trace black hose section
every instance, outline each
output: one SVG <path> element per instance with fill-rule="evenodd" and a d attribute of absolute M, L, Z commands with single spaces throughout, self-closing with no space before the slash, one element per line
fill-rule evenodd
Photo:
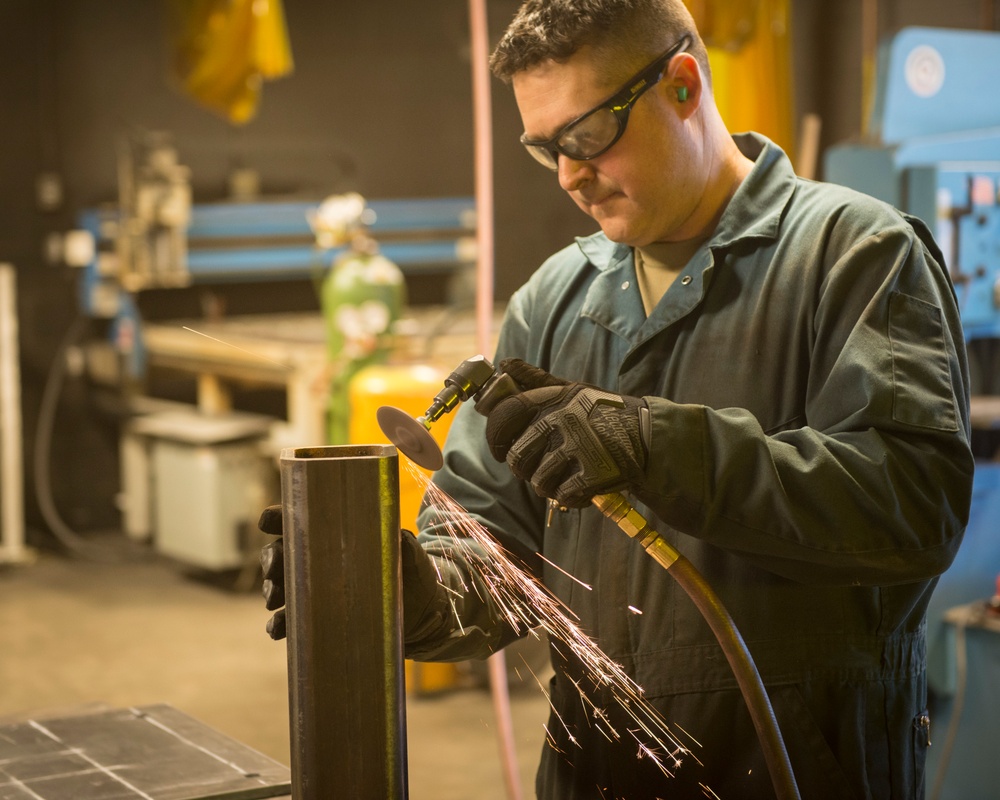
<path fill-rule="evenodd" d="M 51 483 L 51 455 L 54 427 L 67 369 L 67 353 L 81 340 L 89 325 L 89 319 L 79 315 L 69 327 L 60 343 L 47 376 L 39 408 L 39 413 L 33 449 L 33 472 L 35 495 L 43 519 L 56 540 L 72 555 L 95 562 L 116 563 L 132 559 L 123 553 L 89 542 L 72 529 L 62 518 L 54 501 Z"/>
<path fill-rule="evenodd" d="M 668 571 L 693 601 L 715 635 L 735 676 L 747 705 L 758 736 L 778 800 L 800 800 L 799 791 L 779 727 L 761 678 L 743 639 L 730 615 L 712 588 L 689 560 L 681 554 Z"/>

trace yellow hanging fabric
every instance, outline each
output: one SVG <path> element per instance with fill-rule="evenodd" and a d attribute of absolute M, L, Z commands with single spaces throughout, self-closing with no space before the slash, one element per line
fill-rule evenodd
<path fill-rule="evenodd" d="M 281 77 L 292 72 L 293 62 L 281 0 L 169 0 L 174 74 L 182 89 L 201 104 L 218 113 L 234 124 L 243 124 L 253 117 L 259 105 L 263 80 Z"/>
<path fill-rule="evenodd" d="M 789 0 L 685 0 L 706 41 L 713 78 L 713 94 L 724 121 L 732 132 L 755 130 L 771 138 L 791 156 L 795 155 L 793 82 L 791 68 L 791 24 Z"/>

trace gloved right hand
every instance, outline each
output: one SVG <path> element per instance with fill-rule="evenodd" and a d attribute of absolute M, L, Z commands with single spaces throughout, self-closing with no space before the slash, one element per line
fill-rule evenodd
<path fill-rule="evenodd" d="M 431 558 L 410 531 L 401 528 L 400 549 L 401 557 L 404 641 L 413 639 L 434 620 L 425 619 L 433 610 L 434 602 L 444 591 L 440 585 L 437 571 Z M 261 549 L 261 561 L 264 578 L 263 591 L 266 608 L 275 612 L 266 625 L 266 631 L 273 640 L 286 638 L 285 596 L 283 546 L 283 521 L 281 505 L 273 505 L 265 508 L 257 525 L 263 533 L 279 537 Z"/>
<path fill-rule="evenodd" d="M 596 495 L 638 487 L 644 479 L 649 442 L 649 410 L 645 399 L 616 394 L 584 383 L 566 381 L 518 359 L 503 359 L 500 370 L 513 378 L 523 391 L 500 400 L 488 411 L 486 438 L 492 455 L 499 461 L 506 461 L 514 475 L 531 483 L 537 494 L 553 499 L 565 507 L 582 508 Z"/>

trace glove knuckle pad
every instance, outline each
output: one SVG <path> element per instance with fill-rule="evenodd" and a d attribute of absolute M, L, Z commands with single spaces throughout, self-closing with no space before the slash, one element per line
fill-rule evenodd
<path fill-rule="evenodd" d="M 263 532 L 270 535 L 280 536 L 283 535 L 283 522 L 282 507 L 280 504 L 266 507 L 262 512 L 258 522 L 258 528 Z"/>
<path fill-rule="evenodd" d="M 535 417 L 535 408 L 525 401 L 522 394 L 501 400 L 488 416 L 486 426 L 486 437 L 491 453 L 496 460 L 502 461 L 506 458 L 508 451 Z"/>

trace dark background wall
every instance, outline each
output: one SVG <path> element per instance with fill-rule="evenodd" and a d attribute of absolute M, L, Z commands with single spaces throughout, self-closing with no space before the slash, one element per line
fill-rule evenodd
<path fill-rule="evenodd" d="M 468 4 L 455 0 L 420 3 L 397 0 L 284 0 L 296 70 L 292 76 L 265 84 L 260 112 L 249 124 L 236 128 L 197 106 L 169 84 L 165 0 L 0 0 L 0 260 L 15 264 L 18 271 L 27 469 L 32 467 L 31 445 L 42 387 L 59 342 L 75 314 L 73 272 L 44 258 L 46 237 L 72 227 L 78 209 L 115 199 L 116 151 L 124 135 L 137 130 L 168 130 L 191 173 L 196 203 L 222 198 L 232 169 L 250 166 L 260 173 L 264 194 L 321 196 L 352 189 L 372 198 L 466 195 L 474 193 Z M 521 129 L 509 88 L 493 83 L 496 193 L 496 295 L 505 299 L 551 251 L 596 227 L 563 196 L 551 174 L 537 167 L 516 142 Z M 793 9 L 797 114 L 818 113 L 823 119 L 823 146 L 858 135 L 861 130 L 861 1 L 794 0 Z M 116 428 L 97 407 L 84 381 L 68 382 L 57 427 L 53 481 L 67 521 L 84 529 L 116 524 L 113 497 L 117 485 Z M 878 31 L 882 38 L 909 24 L 961 28 L 998 27 L 995 4 L 981 0 L 882 0 L 878 7 Z M 36 181 L 43 172 L 57 175 L 63 187 L 63 201 L 53 210 L 41 210 L 36 200 Z M 285 295 L 267 290 L 246 291 L 240 300 L 247 309 L 300 301 L 302 295 L 289 286 Z M 518 6 L 518 0 L 490 0 L 490 35 L 494 42 Z M 36 505 L 28 498 L 29 520 L 39 526 Z"/>

